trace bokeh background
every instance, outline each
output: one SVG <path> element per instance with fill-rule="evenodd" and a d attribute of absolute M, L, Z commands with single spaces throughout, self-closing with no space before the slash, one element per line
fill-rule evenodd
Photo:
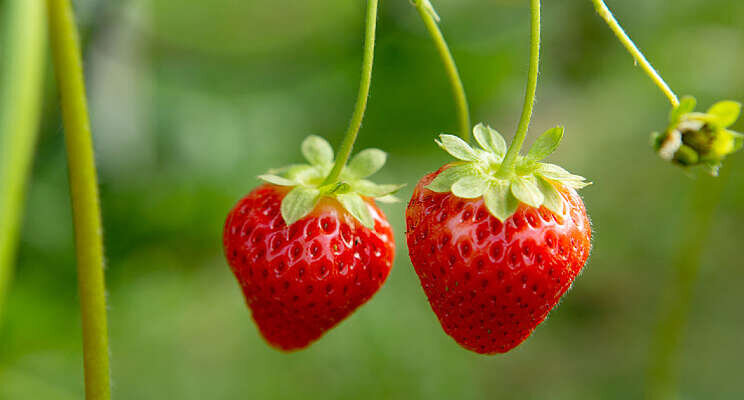
<path fill-rule="evenodd" d="M 354 104 L 360 66 L 364 4 L 362 0 L 262 1 L 81 0 L 75 2 L 84 38 L 85 63 L 100 178 L 104 222 L 114 395 L 119 399 L 625 399 L 642 397 L 659 305 L 683 251 L 682 232 L 691 230 L 703 244 L 701 279 L 696 283 L 679 363 L 683 399 L 743 399 L 744 317 L 742 310 L 744 214 L 744 155 L 734 155 L 715 184 L 699 174 L 686 174 L 661 162 L 648 147 L 649 132 L 665 127 L 669 105 L 628 57 L 586 0 L 545 1 L 542 77 L 531 137 L 560 122 L 567 127 L 566 139 L 552 159 L 596 183 L 582 192 L 595 227 L 594 252 L 584 273 L 559 307 L 525 344 L 504 356 L 484 357 L 463 350 L 440 329 L 409 262 L 403 235 L 405 203 L 383 207 L 397 231 L 398 257 L 386 285 L 368 304 L 310 348 L 288 356 L 271 349 L 261 340 L 221 251 L 221 229 L 228 209 L 258 182 L 255 176 L 267 169 L 300 160 L 299 141 L 312 132 L 339 143 Z M 30 188 L 16 275 L 0 331 L 0 399 L 75 399 L 83 396 L 81 338 L 65 154 L 58 104 L 50 67 L 45 92 L 44 119 Z M 381 3 L 372 95 L 357 149 L 374 146 L 390 152 L 389 164 L 376 180 L 409 183 L 401 197 L 408 198 L 416 181 L 448 160 L 433 142 L 436 133 L 456 131 L 454 107 L 444 71 L 418 16 L 407 0 L 388 0 Z M 614 0 L 607 3 L 679 94 L 695 94 L 704 107 L 723 97 L 744 101 L 744 2 L 736 0 Z M 488 121 L 509 138 L 516 127 L 527 69 L 528 11 L 525 0 L 439 0 L 435 3 L 468 90 L 474 121 Z M 717 202 L 710 233 L 687 227 L 695 212 L 689 204 L 695 190 L 711 191 L 702 202 Z"/>

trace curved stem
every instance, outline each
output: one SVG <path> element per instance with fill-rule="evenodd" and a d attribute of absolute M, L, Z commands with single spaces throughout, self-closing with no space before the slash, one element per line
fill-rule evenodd
<path fill-rule="evenodd" d="M 73 13 L 69 0 L 47 0 L 52 51 L 64 122 L 70 185 L 74 221 L 78 276 L 78 288 L 81 306 L 86 400 L 106 400 L 110 398 L 109 356 L 101 221 L 95 164 L 85 90 L 79 41 Z"/>
<path fill-rule="evenodd" d="M 468 141 L 471 133 L 471 124 L 468 103 L 465 90 L 454 59 L 443 35 L 437 23 L 438 19 L 429 0 L 419 0 L 414 3 L 438 51 L 450 81 L 451 86 L 457 109 L 460 128 L 460 135 L 462 139 Z"/>
<path fill-rule="evenodd" d="M 16 0 L 7 3 L 8 9 L 6 38 L 5 42 L 7 47 L 6 62 L 0 86 L 3 90 L 0 106 L 0 318 L 2 315 L 3 305 L 12 277 L 27 181 L 29 177 L 40 119 L 41 99 L 45 60 L 45 10 L 42 1 Z"/>
<path fill-rule="evenodd" d="M 646 58 L 640 50 L 634 43 L 618 22 L 603 0 L 592 0 L 599 15 L 603 18 L 620 41 L 625 47 L 635 60 L 654 83 L 664 94 L 675 108 L 680 104 L 676 95 Z"/>
<path fill-rule="evenodd" d="M 687 210 L 682 215 L 687 216 L 676 258 L 672 278 L 665 289 L 660 309 L 658 323 L 650 352 L 650 360 L 647 372 L 646 387 L 646 398 L 650 400 L 666 400 L 676 398 L 677 376 L 677 367 L 680 357 L 684 333 L 700 270 L 703 253 L 708 242 L 706 238 L 711 230 L 714 215 L 730 169 L 726 169 L 722 178 L 701 177 L 697 180 Z"/>
<path fill-rule="evenodd" d="M 506 154 L 499 174 L 504 175 L 510 174 L 513 170 L 514 164 L 525 141 L 531 118 L 533 111 L 536 93 L 539 70 L 541 21 L 540 10 L 541 7 L 540 0 L 531 0 L 531 31 L 530 62 L 526 92 L 522 113 L 516 134 Z"/>
<path fill-rule="evenodd" d="M 338 152 L 333 168 L 325 180 L 323 184 L 331 184 L 336 183 L 341 173 L 349 158 L 362 123 L 368 100 L 371 83 L 375 41 L 378 4 L 378 0 L 368 0 L 363 61 L 361 79 L 355 108 L 350 123 Z"/>

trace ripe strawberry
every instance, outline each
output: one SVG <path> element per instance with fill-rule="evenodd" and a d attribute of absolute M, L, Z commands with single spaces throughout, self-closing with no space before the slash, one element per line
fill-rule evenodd
<path fill-rule="evenodd" d="M 261 333 L 270 344 L 284 351 L 296 350 L 306 347 L 344 319 L 373 296 L 386 280 L 392 266 L 395 245 L 390 225 L 371 197 L 385 196 L 398 187 L 373 184 L 361 179 L 375 172 L 384 164 L 384 154 L 378 150 L 367 150 L 358 154 L 342 175 L 344 183 L 324 187 L 321 179 L 333 164 L 332 151 L 325 141 L 312 136 L 303 143 L 303 151 L 312 165 L 292 166 L 285 177 L 270 175 L 261 176 L 270 184 L 261 185 L 241 200 L 228 215 L 223 236 L 224 249 L 228 262 L 240 285 Z"/>
<path fill-rule="evenodd" d="M 499 174 L 506 148 L 503 138 L 490 128 L 480 125 L 475 129 L 476 136 L 483 149 L 473 149 L 463 141 L 448 135 L 442 135 L 442 147 L 465 162 L 446 165 L 438 171 L 423 178 L 416 187 L 406 212 L 407 240 L 411 260 L 432 308 L 446 332 L 465 348 L 483 354 L 504 353 L 522 343 L 544 319 L 570 287 L 586 262 L 591 248 L 591 227 L 583 202 L 573 187 L 584 187 L 583 179 L 554 165 L 538 163 L 538 159 L 552 152 L 562 136 L 562 128 L 551 130 L 540 138 L 528 156 L 519 158 L 514 173 L 505 177 Z"/>

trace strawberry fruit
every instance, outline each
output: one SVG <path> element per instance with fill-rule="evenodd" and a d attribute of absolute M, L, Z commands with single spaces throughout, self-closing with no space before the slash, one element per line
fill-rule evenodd
<path fill-rule="evenodd" d="M 390 200 L 390 194 L 400 187 L 395 185 L 377 185 L 364 179 L 381 168 L 385 161 L 385 153 L 373 149 L 360 152 L 342 172 L 340 183 L 324 185 L 324 178 L 333 167 L 333 151 L 325 140 L 311 135 L 303 144 L 303 152 L 311 165 L 295 165 L 284 170 L 284 176 L 272 175 L 260 176 L 269 183 L 261 185 L 237 203 L 228 215 L 223 234 L 224 249 L 228 262 L 240 285 L 260 331 L 269 344 L 284 351 L 303 349 L 339 323 L 372 297 L 384 283 L 392 267 L 395 246 L 391 228 L 384 214 L 375 205 L 374 197 Z"/>
<path fill-rule="evenodd" d="M 556 149 L 563 132 L 562 127 L 550 130 L 538 140 L 529 154 L 518 158 L 514 170 L 505 175 L 500 173 L 506 147 L 503 138 L 491 128 L 480 125 L 475 128 L 475 135 L 482 149 L 474 149 L 454 136 L 442 135 L 441 146 L 460 160 L 424 177 L 416 187 L 406 212 L 406 234 L 411 260 L 432 308 L 446 333 L 467 349 L 484 354 L 504 353 L 522 343 L 547 316 L 570 287 L 584 266 L 591 250 L 591 227 L 583 202 L 575 190 L 586 185 L 581 177 L 570 174 L 558 166 L 537 162 Z"/>

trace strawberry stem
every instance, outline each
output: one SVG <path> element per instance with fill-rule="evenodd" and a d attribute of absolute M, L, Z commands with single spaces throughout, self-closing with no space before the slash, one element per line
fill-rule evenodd
<path fill-rule="evenodd" d="M 0 180 L 2 186 L 0 193 L 0 317 L 3 309 L 3 303 L 13 275 L 13 267 L 25 195 L 26 186 L 33 158 L 33 153 L 40 122 L 41 98 L 45 60 L 45 41 L 44 6 L 40 1 L 17 0 L 8 2 L 8 26 L 5 43 L 7 47 L 6 64 L 0 85 L 3 90 L 0 106 Z"/>
<path fill-rule="evenodd" d="M 500 176 L 505 177 L 513 173 L 514 165 L 526 138 L 533 111 L 536 93 L 539 70 L 541 21 L 540 10 L 541 7 L 540 0 L 531 0 L 531 30 L 530 63 L 525 98 L 522 113 L 516 134 L 509 148 L 499 171 Z"/>
<path fill-rule="evenodd" d="M 630 38 L 616 19 L 603 0 L 592 0 L 595 6 L 597 12 L 606 22 L 617 37 L 634 59 L 641 67 L 646 74 L 663 93 L 675 108 L 680 104 L 677 96 Z"/>
<path fill-rule="evenodd" d="M 378 4 L 378 0 L 369 0 L 368 4 L 366 22 L 366 29 L 362 70 L 360 85 L 355 108 L 348 128 L 339 149 L 333 168 L 323 183 L 323 185 L 328 185 L 336 183 L 351 154 L 356 139 L 362 123 L 368 100 L 371 83 L 375 41 Z"/>
<path fill-rule="evenodd" d="M 650 352 L 650 361 L 647 372 L 646 387 L 646 399 L 669 399 L 676 398 L 678 365 L 690 309 L 694 296 L 694 290 L 699 278 L 700 270 L 705 249 L 709 242 L 707 238 L 712 226 L 716 208 L 718 207 L 727 176 L 718 179 L 702 176 L 697 179 L 687 210 L 683 214 L 686 222 L 676 254 L 673 270 L 674 275 L 665 288 L 659 313 L 657 325 Z"/>
<path fill-rule="evenodd" d="M 80 47 L 72 8 L 69 0 L 47 0 L 50 37 L 64 123 L 77 255 L 78 283 L 82 319 L 85 389 L 87 399 L 106 400 L 110 398 L 109 356 L 101 221 L 96 173 L 85 90 Z"/>
<path fill-rule="evenodd" d="M 429 0 L 419 0 L 414 3 L 438 51 L 450 81 L 451 86 L 457 109 L 460 128 L 460 135 L 463 140 L 467 141 L 470 139 L 471 127 L 469 108 L 465 90 L 453 56 L 437 23 L 433 9 Z"/>

